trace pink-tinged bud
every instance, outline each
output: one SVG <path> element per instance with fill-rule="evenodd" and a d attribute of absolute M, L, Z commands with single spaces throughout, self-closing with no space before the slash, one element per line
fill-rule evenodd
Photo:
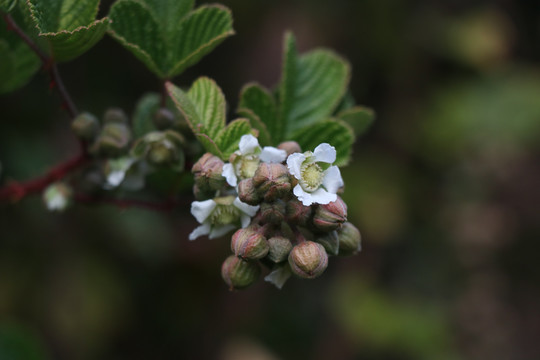
<path fill-rule="evenodd" d="M 231 244 L 231 249 L 237 257 L 247 260 L 256 260 L 265 257 L 268 253 L 269 249 L 269 245 L 265 237 L 259 232 L 250 228 L 246 228 L 244 229 L 239 229 L 233 234 Z"/>
<path fill-rule="evenodd" d="M 328 256 L 323 246 L 320 244 L 310 241 L 304 241 L 293 248 L 289 255 L 288 259 L 292 272 L 300 277 L 310 279 L 316 278 L 324 272 L 328 265 Z"/>
<path fill-rule="evenodd" d="M 152 119 L 155 127 L 159 130 L 165 130 L 170 128 L 174 125 L 175 121 L 175 115 L 169 109 L 165 108 L 161 108 L 157 110 Z"/>
<path fill-rule="evenodd" d="M 222 175 L 224 162 L 219 158 L 210 153 L 206 153 L 192 166 L 192 173 L 194 174 L 195 182 L 201 190 L 219 190 L 225 183 L 226 179 Z"/>
<path fill-rule="evenodd" d="M 288 170 L 284 165 L 275 163 L 260 163 L 253 177 L 253 183 L 257 190 L 259 196 L 264 197 L 264 201 L 269 202 L 275 201 L 277 199 L 290 197 L 291 191 L 291 183 Z"/>
<path fill-rule="evenodd" d="M 287 154 L 287 156 L 292 154 L 295 153 L 302 153 L 301 148 L 299 144 L 297 142 L 293 141 L 287 141 L 280 143 L 277 147 L 278 149 L 285 150 Z"/>
<path fill-rule="evenodd" d="M 342 226 L 337 232 L 339 237 L 339 255 L 353 255 L 361 251 L 361 235 L 358 229 L 354 225 L 349 222 L 345 222 Z"/>
<path fill-rule="evenodd" d="M 253 183 L 253 178 L 241 180 L 238 184 L 238 195 L 241 201 L 248 204 L 253 206 L 258 205 L 262 202 L 262 198 L 259 195 Z"/>
<path fill-rule="evenodd" d="M 89 113 L 81 113 L 71 122 L 71 127 L 74 133 L 80 138 L 87 141 L 92 140 L 96 138 L 99 132 L 100 127 L 98 119 L 93 115 Z"/>
<path fill-rule="evenodd" d="M 270 203 L 265 202 L 261 204 L 260 211 L 260 215 L 264 223 L 278 224 L 286 220 L 286 204 L 282 200 L 278 200 Z"/>
<path fill-rule="evenodd" d="M 310 222 L 312 215 L 312 206 L 304 206 L 301 202 L 296 199 L 292 199 L 287 202 L 287 206 L 286 213 L 288 221 L 292 223 L 297 225 L 304 226 Z"/>
<path fill-rule="evenodd" d="M 315 240 L 315 241 L 323 246 L 328 254 L 331 255 L 338 255 L 339 247 L 339 237 L 337 231 L 332 231 L 327 233 L 319 235 Z"/>
<path fill-rule="evenodd" d="M 347 219 L 347 207 L 344 201 L 338 196 L 336 201 L 330 203 L 325 205 L 318 205 L 315 211 L 313 219 L 313 224 L 318 231 L 327 232 L 335 230 L 341 227 L 341 226 Z"/>
<path fill-rule="evenodd" d="M 260 274 L 260 268 L 258 263 L 245 261 L 231 254 L 224 262 L 221 269 L 222 278 L 230 286 L 230 290 L 237 289 L 241 289 L 249 286 L 256 281 Z"/>
<path fill-rule="evenodd" d="M 275 263 L 278 263 L 286 260 L 293 247 L 291 241 L 287 238 L 279 236 L 268 238 L 269 250 L 267 257 Z"/>

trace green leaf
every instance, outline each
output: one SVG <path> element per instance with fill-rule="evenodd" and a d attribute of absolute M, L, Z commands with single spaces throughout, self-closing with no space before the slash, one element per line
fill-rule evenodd
<path fill-rule="evenodd" d="M 329 49 L 316 49 L 297 58 L 293 35 L 287 34 L 285 39 L 284 60 L 281 83 L 279 88 L 280 110 L 280 120 L 285 126 L 285 138 L 289 138 L 295 131 L 306 126 L 314 124 L 330 116 L 338 106 L 346 91 L 350 78 L 350 66 L 347 61 Z"/>
<path fill-rule="evenodd" d="M 11 12 L 15 7 L 17 2 L 17 0 L 0 0 L 0 11 L 3 11 L 7 13 Z"/>
<path fill-rule="evenodd" d="M 249 119 L 252 126 L 259 131 L 259 142 L 262 146 L 271 145 L 277 145 L 277 141 L 273 141 L 272 133 L 277 139 L 281 133 L 280 123 L 277 120 L 277 108 L 273 97 L 268 90 L 257 84 L 246 84 L 241 91 L 239 107 L 236 113 Z"/>
<path fill-rule="evenodd" d="M 225 159 L 225 158 L 223 154 L 217 145 L 208 135 L 198 133 L 200 134 L 196 134 L 197 139 L 198 139 L 206 150 L 211 153 L 223 159 Z"/>
<path fill-rule="evenodd" d="M 304 150 L 309 150 L 313 151 L 315 147 L 322 143 L 328 143 L 336 148 L 337 155 L 335 165 L 341 166 L 347 164 L 349 160 L 355 138 L 354 133 L 348 124 L 340 120 L 334 119 L 330 119 L 307 126 L 298 130 L 292 137 L 293 140 L 297 141 Z"/>
<path fill-rule="evenodd" d="M 205 77 L 199 77 L 193 84 L 187 94 L 187 96 L 195 106 L 195 110 L 198 114 L 203 127 L 201 131 L 209 136 L 210 138 L 215 139 L 220 131 L 225 127 L 226 117 L 226 103 L 225 98 L 220 88 L 212 79 Z"/>
<path fill-rule="evenodd" d="M 39 69 L 41 65 L 41 61 L 29 47 L 17 36 L 12 32 L 8 31 L 4 21 L 0 21 L 0 93 L 7 93 L 15 90 L 25 85 L 35 74 Z M 13 15 L 16 21 L 19 22 L 18 15 L 16 11 Z"/>
<path fill-rule="evenodd" d="M 203 126 L 200 116 L 197 111 L 195 106 L 187 95 L 187 94 L 170 82 L 167 82 L 165 86 L 169 95 L 178 111 L 179 111 L 186 120 L 186 121 L 195 135 L 201 133 Z"/>
<path fill-rule="evenodd" d="M 227 160 L 232 153 L 238 149 L 238 145 L 241 137 L 244 135 L 251 133 L 251 127 L 249 121 L 246 119 L 236 119 L 220 132 L 216 140 L 217 145 L 223 154 L 222 157 L 223 160 Z"/>
<path fill-rule="evenodd" d="M 159 94 L 154 93 L 150 93 L 143 96 L 139 101 L 136 106 L 135 112 L 134 112 L 132 125 L 134 138 L 138 138 L 142 137 L 146 134 L 156 130 L 153 121 L 153 116 L 160 107 L 160 98 Z"/>
<path fill-rule="evenodd" d="M 71 60 L 81 55 L 95 45 L 103 36 L 107 30 L 109 23 L 109 18 L 104 18 L 100 20 L 95 20 L 99 6 L 99 0 L 28 0 L 31 17 L 35 24 L 39 32 L 39 36 L 48 40 L 54 59 L 59 62 Z"/>
<path fill-rule="evenodd" d="M 165 0 L 161 1 L 141 0 L 121 0 L 112 5 L 109 16 L 113 21 L 110 28 L 110 34 L 130 51 L 160 78 L 171 78 L 181 73 L 187 68 L 197 62 L 205 55 L 212 50 L 227 37 L 233 34 L 231 12 L 226 8 L 219 5 L 203 6 L 194 11 L 189 12 L 193 6 L 193 0 Z"/>
<path fill-rule="evenodd" d="M 349 124 L 354 131 L 356 136 L 359 136 L 366 132 L 371 125 L 375 118 L 375 113 L 372 109 L 365 107 L 361 106 L 358 106 L 342 111 L 336 117 L 342 120 Z"/>

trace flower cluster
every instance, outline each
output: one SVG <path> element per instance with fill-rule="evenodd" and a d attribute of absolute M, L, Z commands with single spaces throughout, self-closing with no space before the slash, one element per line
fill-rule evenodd
<path fill-rule="evenodd" d="M 311 151 L 303 152 L 296 142 L 285 142 L 276 147 L 261 147 L 253 135 L 243 135 L 240 141 L 238 151 L 232 154 L 228 163 L 209 153 L 204 154 L 192 168 L 195 178 L 194 193 L 197 199 L 192 205 L 191 212 L 200 224 L 189 236 L 190 241 L 207 234 L 210 239 L 222 236 L 235 229 L 231 242 L 231 249 L 234 254 L 225 260 L 222 267 L 222 277 L 232 290 L 250 286 L 261 274 L 261 264 L 272 269 L 265 279 L 280 288 L 292 274 L 307 279 L 317 278 L 327 268 L 329 255 L 350 255 L 360 251 L 360 233 L 347 219 L 347 206 L 338 194 L 344 185 L 339 168 L 333 164 L 336 159 L 336 149 L 325 142 Z"/>

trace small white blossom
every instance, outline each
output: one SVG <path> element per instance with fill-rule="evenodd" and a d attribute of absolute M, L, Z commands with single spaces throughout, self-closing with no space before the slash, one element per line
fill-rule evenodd
<path fill-rule="evenodd" d="M 286 160 L 287 155 L 285 150 L 278 149 L 274 147 L 267 146 L 261 148 L 256 137 L 250 134 L 246 135 L 243 135 L 239 143 L 239 150 L 235 152 L 231 158 L 231 162 L 224 165 L 222 174 L 226 179 L 228 184 L 234 187 L 238 184 L 239 180 L 253 177 L 254 174 L 260 162 L 271 163 L 280 163 Z"/>
<path fill-rule="evenodd" d="M 338 189 L 344 185 L 338 166 L 330 166 L 336 161 L 336 151 L 334 147 L 326 143 L 321 143 L 313 152 L 297 153 L 291 154 L 287 160 L 287 165 L 290 172 L 298 181 L 298 184 L 294 187 L 293 192 L 305 207 L 314 203 L 325 204 L 336 201 L 337 197 L 336 193 Z"/>
<path fill-rule="evenodd" d="M 208 235 L 210 239 L 216 238 L 224 235 L 230 231 L 240 227 L 244 228 L 248 226 L 251 221 L 251 217 L 255 215 L 260 206 L 251 206 L 240 201 L 239 197 L 229 196 L 202 201 L 193 201 L 191 208 L 191 212 L 201 225 L 192 231 L 188 239 L 194 240 L 203 235 Z"/>
<path fill-rule="evenodd" d="M 48 210 L 53 211 L 62 211 L 66 209 L 70 202 L 72 194 L 71 188 L 67 185 L 63 183 L 53 183 L 46 188 L 43 194 L 43 199 L 45 203 Z"/>

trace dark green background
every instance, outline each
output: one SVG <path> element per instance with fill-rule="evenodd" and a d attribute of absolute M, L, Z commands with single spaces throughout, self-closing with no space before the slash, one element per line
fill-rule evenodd
<path fill-rule="evenodd" d="M 317 281 L 290 280 L 280 292 L 262 280 L 246 291 L 230 293 L 220 277 L 221 262 L 230 254 L 228 239 L 187 241 L 187 234 L 197 225 L 186 207 L 167 213 L 99 206 L 76 205 L 62 214 L 47 212 L 39 197 L 27 198 L 14 205 L 0 204 L 0 359 L 223 359 L 227 360 L 288 359 L 540 359 L 540 269 L 538 265 L 540 210 L 540 3 L 531 1 L 329 0 L 292 1 L 232 0 L 222 2 L 233 10 L 237 34 L 174 82 L 186 86 L 201 74 L 211 77 L 224 89 L 232 116 L 242 84 L 254 80 L 271 87 L 279 80 L 282 35 L 287 28 L 295 32 L 301 52 L 319 46 L 331 47 L 351 61 L 354 70 L 350 89 L 358 102 L 375 108 L 377 120 L 369 132 L 356 143 L 352 163 L 343 170 L 350 219 L 363 234 L 363 253 L 351 258 L 331 258 L 328 270 Z M 56 94 L 48 90 L 47 76 L 40 72 L 26 87 L 0 98 L 0 140 L 1 182 L 35 177 L 79 150 Z M 119 106 L 131 113 L 137 98 L 160 87 L 150 72 L 120 45 L 107 37 L 85 55 L 59 68 L 79 108 L 100 114 L 109 106 Z M 101 4 L 105 15 L 111 1 Z"/>

